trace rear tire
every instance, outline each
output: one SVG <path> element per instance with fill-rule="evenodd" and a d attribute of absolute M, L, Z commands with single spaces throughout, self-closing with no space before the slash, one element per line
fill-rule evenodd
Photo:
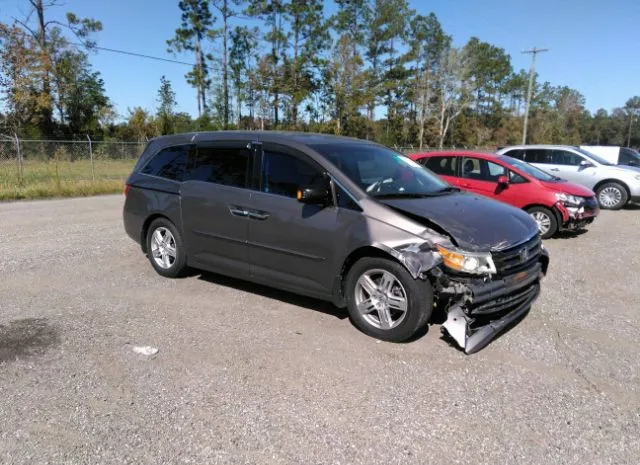
<path fill-rule="evenodd" d="M 558 222 L 556 216 L 553 211 L 547 208 L 538 206 L 527 209 L 528 214 L 537 222 L 542 239 L 546 239 L 550 238 L 558 231 Z"/>
<path fill-rule="evenodd" d="M 625 187 L 618 183 L 614 182 L 608 182 L 599 187 L 598 188 L 596 194 L 600 208 L 608 210 L 618 210 L 628 203 L 629 196 Z"/>
<path fill-rule="evenodd" d="M 347 306 L 352 323 L 362 332 L 377 339 L 394 342 L 404 342 L 415 336 L 426 327 L 433 309 L 433 292 L 430 282 L 414 279 L 402 265 L 391 259 L 368 257 L 356 262 L 347 275 L 345 286 Z"/>
<path fill-rule="evenodd" d="M 174 278 L 182 276 L 186 270 L 186 252 L 181 233 L 172 222 L 165 218 L 158 218 L 151 223 L 147 231 L 146 244 L 146 248 L 149 260 L 156 272 L 162 276 L 169 278 Z"/>

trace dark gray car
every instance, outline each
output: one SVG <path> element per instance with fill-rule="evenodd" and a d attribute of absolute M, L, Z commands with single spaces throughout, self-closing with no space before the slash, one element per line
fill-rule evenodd
<path fill-rule="evenodd" d="M 391 341 L 406 341 L 425 329 L 434 308 L 449 315 L 442 328 L 469 354 L 481 349 L 503 328 L 526 313 L 540 292 L 540 283 L 547 270 L 549 257 L 541 242 L 536 222 L 520 209 L 454 188 L 420 165 L 382 145 L 350 138 L 302 133 L 264 132 L 213 132 L 160 137 L 149 142 L 127 182 L 123 224 L 128 235 L 140 244 L 156 271 L 165 277 L 177 277 L 188 267 L 210 271 L 333 302 L 337 307 L 347 307 L 353 324 L 370 336 Z"/>

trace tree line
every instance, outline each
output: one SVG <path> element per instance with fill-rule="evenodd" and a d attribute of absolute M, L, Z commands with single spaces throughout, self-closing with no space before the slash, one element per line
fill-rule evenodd
<path fill-rule="evenodd" d="M 521 142 L 529 75 L 528 71 L 514 69 L 508 52 L 475 36 L 458 48 L 435 15 L 410 8 L 407 0 L 335 0 L 335 14 L 326 14 L 323 0 L 180 0 L 175 33 L 165 41 L 166 50 L 178 57 L 189 57 L 193 65 L 184 77 L 195 90 L 198 115 L 176 112 L 177 102 L 171 83 L 164 76 L 160 78 L 156 109 L 129 108 L 124 116 L 116 114 L 99 71 L 88 61 L 102 27 L 101 21 L 68 13 L 64 21 L 50 20 L 51 9 L 58 6 L 58 0 L 25 0 L 31 8 L 26 17 L 10 24 L 0 23 L 0 91 L 3 102 L 0 126 L 23 137 L 48 138 L 98 137 L 141 140 L 158 135 L 195 130 L 242 129 L 283 129 L 329 133 L 371 139 L 393 146 L 432 147 L 452 146 L 489 147 Z M 585 109 L 585 98 L 578 90 L 542 81 L 535 75 L 529 116 L 528 143 L 640 145 L 640 96 L 631 97 L 620 108 L 590 112 Z"/>

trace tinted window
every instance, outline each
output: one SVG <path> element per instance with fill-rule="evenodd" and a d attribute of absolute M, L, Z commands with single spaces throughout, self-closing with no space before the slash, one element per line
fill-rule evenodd
<path fill-rule="evenodd" d="M 507 152 L 504 155 L 520 160 L 524 160 L 524 157 L 525 151 L 521 149 L 515 149 Z"/>
<path fill-rule="evenodd" d="M 324 177 L 320 171 L 309 164 L 294 156 L 282 153 L 269 151 L 264 151 L 262 189 L 265 192 L 295 198 L 299 187 L 309 185 L 322 185 Z"/>
<path fill-rule="evenodd" d="M 338 207 L 352 210 L 361 211 L 360 207 L 358 205 L 340 186 L 336 185 L 335 187 Z"/>
<path fill-rule="evenodd" d="M 189 150 L 189 146 L 177 146 L 163 149 L 150 160 L 141 171 L 144 174 L 156 176 L 177 181 L 182 181 L 188 161 Z"/>
<path fill-rule="evenodd" d="M 195 166 L 191 172 L 190 179 L 200 181 L 215 183 L 229 186 L 242 187 L 246 186 L 247 171 L 251 153 L 248 149 L 236 148 L 212 147 L 199 147 L 197 153 Z"/>
<path fill-rule="evenodd" d="M 431 157 L 429 158 L 423 158 L 423 164 L 429 169 L 435 173 L 439 175 L 450 176 L 456 176 L 457 157 Z"/>
<path fill-rule="evenodd" d="M 552 163 L 551 150 L 543 149 L 527 149 L 526 152 L 525 161 L 529 163 L 533 163 L 550 164 Z"/>
<path fill-rule="evenodd" d="M 631 149 L 627 148 L 620 148 L 619 163 L 620 164 L 638 166 L 640 165 L 640 154 Z"/>
<path fill-rule="evenodd" d="M 471 158 L 464 158 L 462 166 L 463 170 L 463 177 L 474 180 L 493 182 L 496 182 L 500 176 L 506 175 L 506 169 L 501 165 L 481 159 Z"/>
<path fill-rule="evenodd" d="M 570 152 L 562 150 L 552 150 L 552 164 L 560 165 L 579 166 L 580 162 L 584 160 L 584 158 L 577 154 Z"/>

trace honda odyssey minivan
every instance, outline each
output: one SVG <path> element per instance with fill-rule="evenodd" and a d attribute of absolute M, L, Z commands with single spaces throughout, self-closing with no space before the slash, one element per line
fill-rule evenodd
<path fill-rule="evenodd" d="M 157 273 L 168 278 L 179 276 L 189 267 L 206 270 L 333 302 L 337 307 L 347 307 L 352 323 L 368 336 L 398 343 L 412 338 L 427 326 L 434 309 L 447 313 L 442 329 L 468 354 L 481 350 L 503 329 L 526 314 L 538 296 L 550 257 L 542 244 L 537 223 L 524 211 L 494 200 L 460 191 L 407 157 L 381 145 L 356 139 L 306 133 L 226 131 L 163 136 L 149 142 L 127 181 L 123 217 L 126 233 L 139 244 Z"/>

